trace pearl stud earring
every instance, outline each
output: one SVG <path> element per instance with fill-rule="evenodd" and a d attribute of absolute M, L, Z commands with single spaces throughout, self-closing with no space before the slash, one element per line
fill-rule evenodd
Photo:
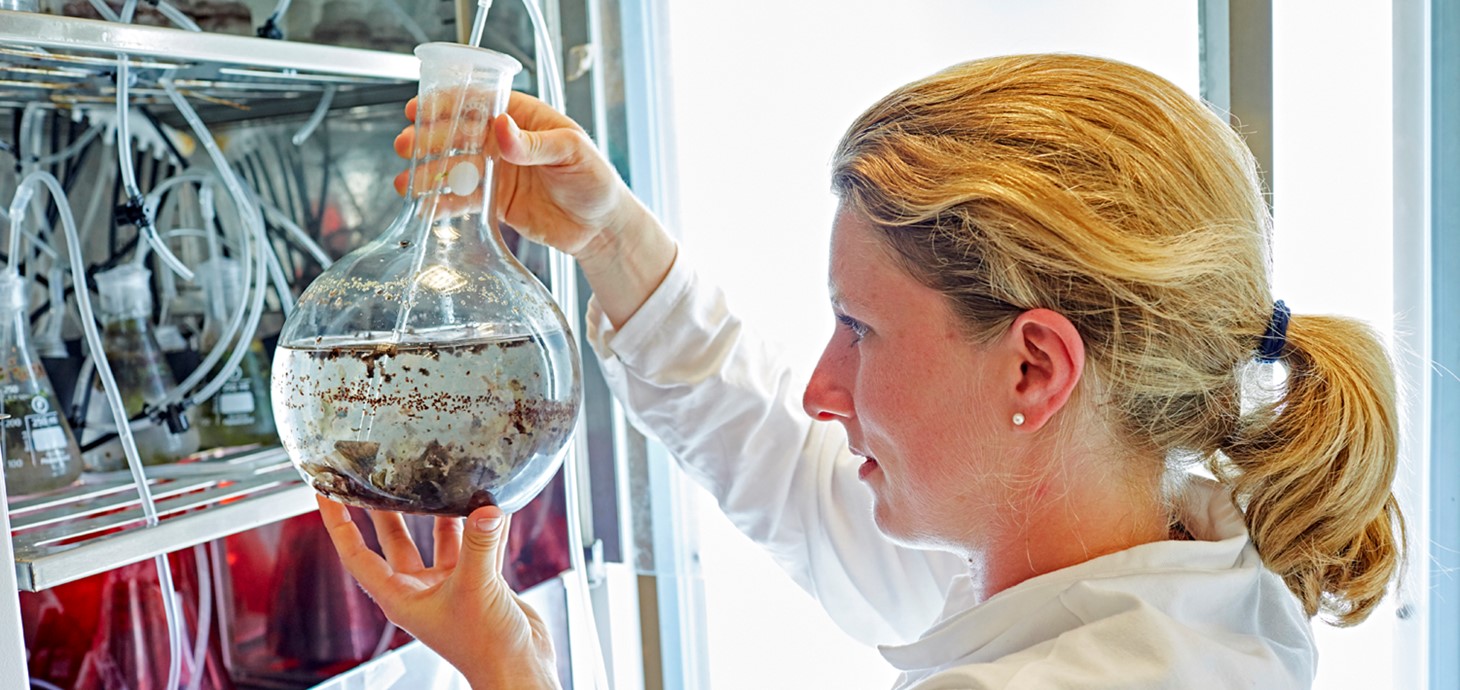
<path fill-rule="evenodd" d="M 1025 422 L 1025 416 L 1021 413 L 1014 413 L 1012 420 L 1015 426 L 1022 426 Z"/>

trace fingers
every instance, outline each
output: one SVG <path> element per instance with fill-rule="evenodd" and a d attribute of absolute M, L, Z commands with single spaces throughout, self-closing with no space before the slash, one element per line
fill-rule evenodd
<path fill-rule="evenodd" d="M 456 567 L 459 557 L 463 530 L 462 519 L 456 518 L 437 517 L 435 521 L 434 530 L 434 543 L 433 568 L 452 569 Z"/>
<path fill-rule="evenodd" d="M 396 572 L 418 572 L 425 568 L 418 549 L 407 528 L 403 517 L 400 513 L 391 511 L 371 510 L 368 515 L 375 526 L 377 536 L 386 559 Z"/>
<path fill-rule="evenodd" d="M 412 97 L 407 103 L 405 107 L 405 115 L 409 121 L 415 122 L 417 117 L 418 103 L 418 97 Z"/>
<path fill-rule="evenodd" d="M 500 580 L 500 552 L 505 546 L 507 521 L 499 507 L 487 506 L 475 511 L 467 518 L 456 573 L 464 586 L 475 589 L 485 588 Z"/>
<path fill-rule="evenodd" d="M 323 522 L 344 566 L 365 590 L 375 596 L 394 573 L 389 563 L 368 547 L 345 506 L 317 494 L 316 499 Z"/>
<path fill-rule="evenodd" d="M 401 133 L 394 139 L 393 146 L 394 150 L 398 156 L 405 158 L 409 158 L 413 155 L 415 135 L 415 126 L 410 126 L 403 129 Z"/>
<path fill-rule="evenodd" d="M 570 165 L 581 160 L 586 147 L 593 146 L 581 130 L 566 128 L 531 131 L 521 129 L 510 115 L 502 115 L 494 123 L 494 134 L 502 159 L 514 164 L 527 166 Z"/>
<path fill-rule="evenodd" d="M 518 124 L 527 129 L 536 131 L 557 128 L 582 129 L 578 123 L 565 115 L 556 111 L 540 100 L 530 95 L 514 91 L 510 95 L 507 111 Z"/>

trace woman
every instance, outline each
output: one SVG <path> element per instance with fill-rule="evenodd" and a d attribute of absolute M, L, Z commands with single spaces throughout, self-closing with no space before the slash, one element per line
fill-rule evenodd
<path fill-rule="evenodd" d="M 640 426 L 661 439 L 743 531 L 764 545 L 850 634 L 877 644 L 901 674 L 899 688 L 1019 688 L 1310 687 L 1315 663 L 1310 617 L 1351 625 L 1371 613 L 1402 562 L 1403 522 L 1390 488 L 1396 465 L 1395 381 L 1374 334 L 1350 319 L 1293 315 L 1268 292 L 1268 216 L 1252 158 L 1230 127 L 1176 87 L 1137 67 L 1086 57 L 1036 54 L 962 64 L 892 92 L 854 122 L 836 151 L 832 184 L 841 202 L 834 226 L 829 279 L 838 326 L 803 392 L 680 258 L 673 243 L 571 122 L 519 95 L 493 130 L 504 159 L 498 197 L 507 223 L 576 257 L 594 288 L 588 333 L 614 391 Z M 537 616 L 515 599 L 499 577 L 504 518 L 494 508 L 482 508 L 465 523 L 438 521 L 436 566 L 425 568 L 395 514 L 374 514 L 386 558 L 367 551 L 342 507 L 320 502 L 345 563 L 392 618 L 461 669 L 476 687 L 554 687 L 552 651 Z M 1285 365 L 1286 381 L 1271 391 L 1257 385 L 1272 360 Z"/>

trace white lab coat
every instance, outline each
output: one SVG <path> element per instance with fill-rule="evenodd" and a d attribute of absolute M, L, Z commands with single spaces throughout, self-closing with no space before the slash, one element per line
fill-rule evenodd
<path fill-rule="evenodd" d="M 800 408 L 804 384 L 728 310 L 721 291 L 701 283 L 682 255 L 663 283 L 624 327 L 616 330 L 590 301 L 587 332 L 609 384 L 638 428 L 661 440 L 688 473 L 711 493 L 737 528 L 766 548 L 797 583 L 814 595 L 841 628 L 858 640 L 879 645 L 885 658 L 902 672 L 896 687 L 924 690 L 951 688 L 1309 688 L 1315 671 L 1316 654 L 1307 617 L 1279 577 L 1262 565 L 1229 494 L 1212 482 L 1197 482 L 1179 507 L 1183 524 L 1197 540 L 1149 543 L 1031 579 L 979 603 L 965 562 L 951 554 L 896 546 L 882 536 L 872 520 L 870 492 L 856 478 L 860 460 L 851 455 L 839 424 L 814 422 Z"/>

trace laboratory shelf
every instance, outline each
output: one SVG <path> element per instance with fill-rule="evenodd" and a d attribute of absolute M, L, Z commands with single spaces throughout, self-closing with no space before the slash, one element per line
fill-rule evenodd
<path fill-rule="evenodd" d="M 114 103 L 117 60 L 125 59 L 137 82 L 130 87 L 134 106 L 160 105 L 164 122 L 171 108 L 160 81 L 168 77 L 197 108 L 204 121 L 217 122 L 308 112 L 328 93 L 333 108 L 403 101 L 414 94 L 420 63 L 413 55 L 277 40 L 0 10 L 0 107 L 21 107 L 32 104 L 66 109 Z M 167 123 L 180 127 L 181 119 Z"/>
<path fill-rule="evenodd" d="M 313 491 L 307 487 L 281 448 L 269 448 L 206 461 L 147 467 L 148 481 L 160 522 L 148 527 L 136 487 L 126 472 L 95 478 L 89 475 L 83 484 L 44 495 L 13 499 L 8 506 L 18 588 L 36 591 L 314 510 Z"/>

